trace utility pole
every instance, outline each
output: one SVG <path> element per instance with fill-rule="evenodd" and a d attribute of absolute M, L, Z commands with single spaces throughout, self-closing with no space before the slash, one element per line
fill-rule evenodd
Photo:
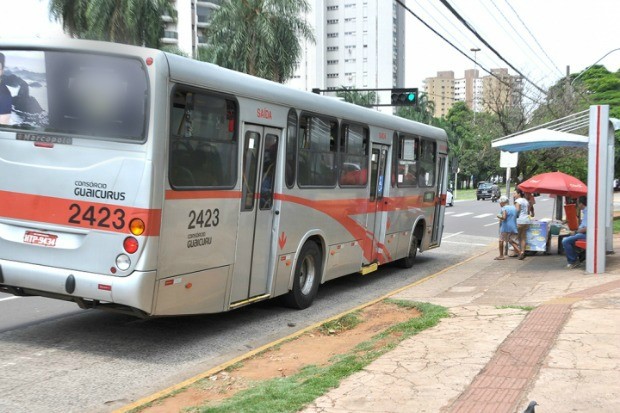
<path fill-rule="evenodd" d="M 475 126 L 476 120 L 476 102 L 475 79 L 474 77 L 472 88 L 472 108 L 474 117 L 473 118 L 473 122 Z M 477 65 L 477 53 L 482 49 L 478 48 L 475 47 L 470 49 L 474 54 L 474 74 L 476 73 Z"/>

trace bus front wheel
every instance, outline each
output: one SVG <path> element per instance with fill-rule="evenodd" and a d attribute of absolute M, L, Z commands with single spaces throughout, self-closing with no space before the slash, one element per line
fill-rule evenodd
<path fill-rule="evenodd" d="M 283 297 L 284 303 L 288 307 L 300 309 L 304 309 L 310 306 L 314 299 L 317 293 L 321 278 L 322 259 L 320 250 L 316 243 L 310 241 L 303 246 L 296 264 L 292 289 L 288 294 Z"/>
<path fill-rule="evenodd" d="M 407 256 L 397 261 L 398 265 L 402 268 L 411 268 L 415 261 L 417 255 L 418 245 L 418 241 L 416 235 L 412 233 L 412 237 L 408 254 Z"/>

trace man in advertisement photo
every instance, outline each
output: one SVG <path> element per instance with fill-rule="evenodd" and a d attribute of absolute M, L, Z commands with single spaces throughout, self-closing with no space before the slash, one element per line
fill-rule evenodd
<path fill-rule="evenodd" d="M 12 96 L 8 88 L 4 82 L 5 54 L 0 53 L 0 124 L 5 125 L 9 125 L 11 116 L 12 106 Z"/>

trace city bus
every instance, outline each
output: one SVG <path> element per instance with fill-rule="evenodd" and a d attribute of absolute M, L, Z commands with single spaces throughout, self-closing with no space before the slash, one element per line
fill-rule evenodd
<path fill-rule="evenodd" d="M 106 309 L 142 317 L 217 313 L 279 296 L 286 306 L 301 309 L 311 306 L 321 283 L 352 273 L 366 274 L 391 261 L 409 269 L 418 253 L 440 246 L 446 197 L 448 144 L 445 131 L 405 119 L 161 51 L 110 43 L 70 40 L 59 42 L 0 42 L 3 73 L 0 98 L 10 100 L 11 113 L 0 115 L 0 292 L 20 296 L 39 296 L 75 302 L 82 308 Z"/>

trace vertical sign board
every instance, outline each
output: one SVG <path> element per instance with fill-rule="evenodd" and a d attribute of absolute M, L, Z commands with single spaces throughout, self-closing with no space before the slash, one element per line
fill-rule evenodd
<path fill-rule="evenodd" d="M 511 168 L 516 167 L 518 162 L 518 152 L 513 153 L 505 151 L 500 151 L 500 167 L 506 168 L 506 195 L 509 199 L 510 197 L 511 171 Z"/>
<path fill-rule="evenodd" d="M 586 271 L 595 274 L 605 272 L 606 234 L 606 222 L 609 214 L 610 181 L 608 165 L 609 161 L 608 156 L 609 126 L 609 105 L 604 105 L 590 106 L 589 121 L 588 166 L 588 195 L 587 234 Z"/>

